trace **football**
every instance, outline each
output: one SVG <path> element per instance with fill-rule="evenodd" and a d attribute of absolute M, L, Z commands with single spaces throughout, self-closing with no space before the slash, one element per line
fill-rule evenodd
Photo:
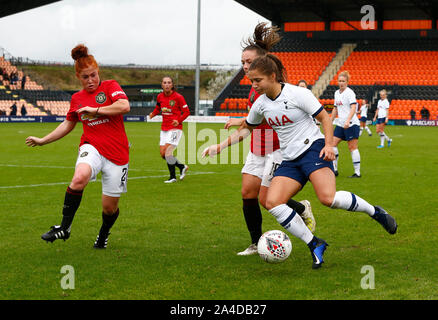
<path fill-rule="evenodd" d="M 289 256 L 292 250 L 292 243 L 290 239 L 284 232 L 277 230 L 272 230 L 264 233 L 259 239 L 257 247 L 259 256 L 265 261 L 269 263 L 279 263 L 285 261 Z"/>

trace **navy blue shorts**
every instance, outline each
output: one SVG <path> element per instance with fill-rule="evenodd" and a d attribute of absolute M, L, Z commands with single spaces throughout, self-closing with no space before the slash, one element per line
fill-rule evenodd
<path fill-rule="evenodd" d="M 341 140 L 348 141 L 359 138 L 360 128 L 358 125 L 354 125 L 345 130 L 344 128 L 340 126 L 336 126 L 334 132 L 334 136 L 340 138 Z"/>
<path fill-rule="evenodd" d="M 386 117 L 382 117 L 384 118 L 377 118 L 377 124 L 380 124 L 385 123 L 386 119 Z"/>
<path fill-rule="evenodd" d="M 274 173 L 274 177 L 279 176 L 283 176 L 288 177 L 297 181 L 304 187 L 304 186 L 309 179 L 309 177 L 312 172 L 322 168 L 327 167 L 334 171 L 333 162 L 324 160 L 319 155 L 325 144 L 325 139 L 318 139 L 311 145 L 312 146 L 297 158 L 291 161 L 284 160 Z"/>
<path fill-rule="evenodd" d="M 368 117 L 361 117 L 360 120 L 360 122 L 365 122 L 366 124 L 367 118 Z"/>

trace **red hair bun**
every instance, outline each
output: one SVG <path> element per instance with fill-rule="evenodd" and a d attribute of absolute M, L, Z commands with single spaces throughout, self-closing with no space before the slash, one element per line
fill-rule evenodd
<path fill-rule="evenodd" d="M 74 48 L 72 49 L 71 54 L 72 58 L 76 61 L 81 58 L 86 57 L 90 54 L 88 54 L 88 49 L 85 45 L 81 44 L 79 44 Z"/>
<path fill-rule="evenodd" d="M 79 44 L 74 48 L 72 49 L 71 54 L 72 57 L 75 61 L 75 69 L 77 74 L 78 74 L 84 69 L 89 67 L 93 67 L 98 68 L 98 65 L 96 61 L 93 56 L 88 53 L 88 48 L 83 44 Z"/>

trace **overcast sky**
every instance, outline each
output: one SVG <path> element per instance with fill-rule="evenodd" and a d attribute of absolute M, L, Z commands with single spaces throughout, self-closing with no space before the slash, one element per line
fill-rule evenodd
<path fill-rule="evenodd" d="M 16 57 L 27 57 L 31 59 L 67 62 L 72 62 L 70 54 L 72 48 L 79 43 L 85 43 L 100 64 L 126 64 L 131 63 L 157 65 L 196 64 L 196 46 L 197 0 L 64 0 L 59 2 L 5 17 L 0 19 L 0 46 Z M 257 22 L 269 21 L 232 0 L 201 0 L 201 63 L 226 64 L 240 64 L 241 40 L 251 35 Z"/>

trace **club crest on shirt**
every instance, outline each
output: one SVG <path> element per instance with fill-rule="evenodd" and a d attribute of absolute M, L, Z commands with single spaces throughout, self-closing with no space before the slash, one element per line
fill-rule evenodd
<path fill-rule="evenodd" d="M 104 92 L 100 92 L 96 95 L 95 99 L 97 103 L 102 104 L 106 101 L 107 98 Z"/>
<path fill-rule="evenodd" d="M 253 103 L 254 103 L 255 99 L 255 92 L 252 92 L 251 96 L 250 97 L 250 102 Z"/>
<path fill-rule="evenodd" d="M 288 106 L 288 102 L 286 101 L 284 101 L 285 109 L 288 110 L 293 108 L 290 106 Z"/>
<path fill-rule="evenodd" d="M 170 99 L 169 104 L 171 107 L 175 106 L 176 102 L 175 100 L 171 100 Z"/>

